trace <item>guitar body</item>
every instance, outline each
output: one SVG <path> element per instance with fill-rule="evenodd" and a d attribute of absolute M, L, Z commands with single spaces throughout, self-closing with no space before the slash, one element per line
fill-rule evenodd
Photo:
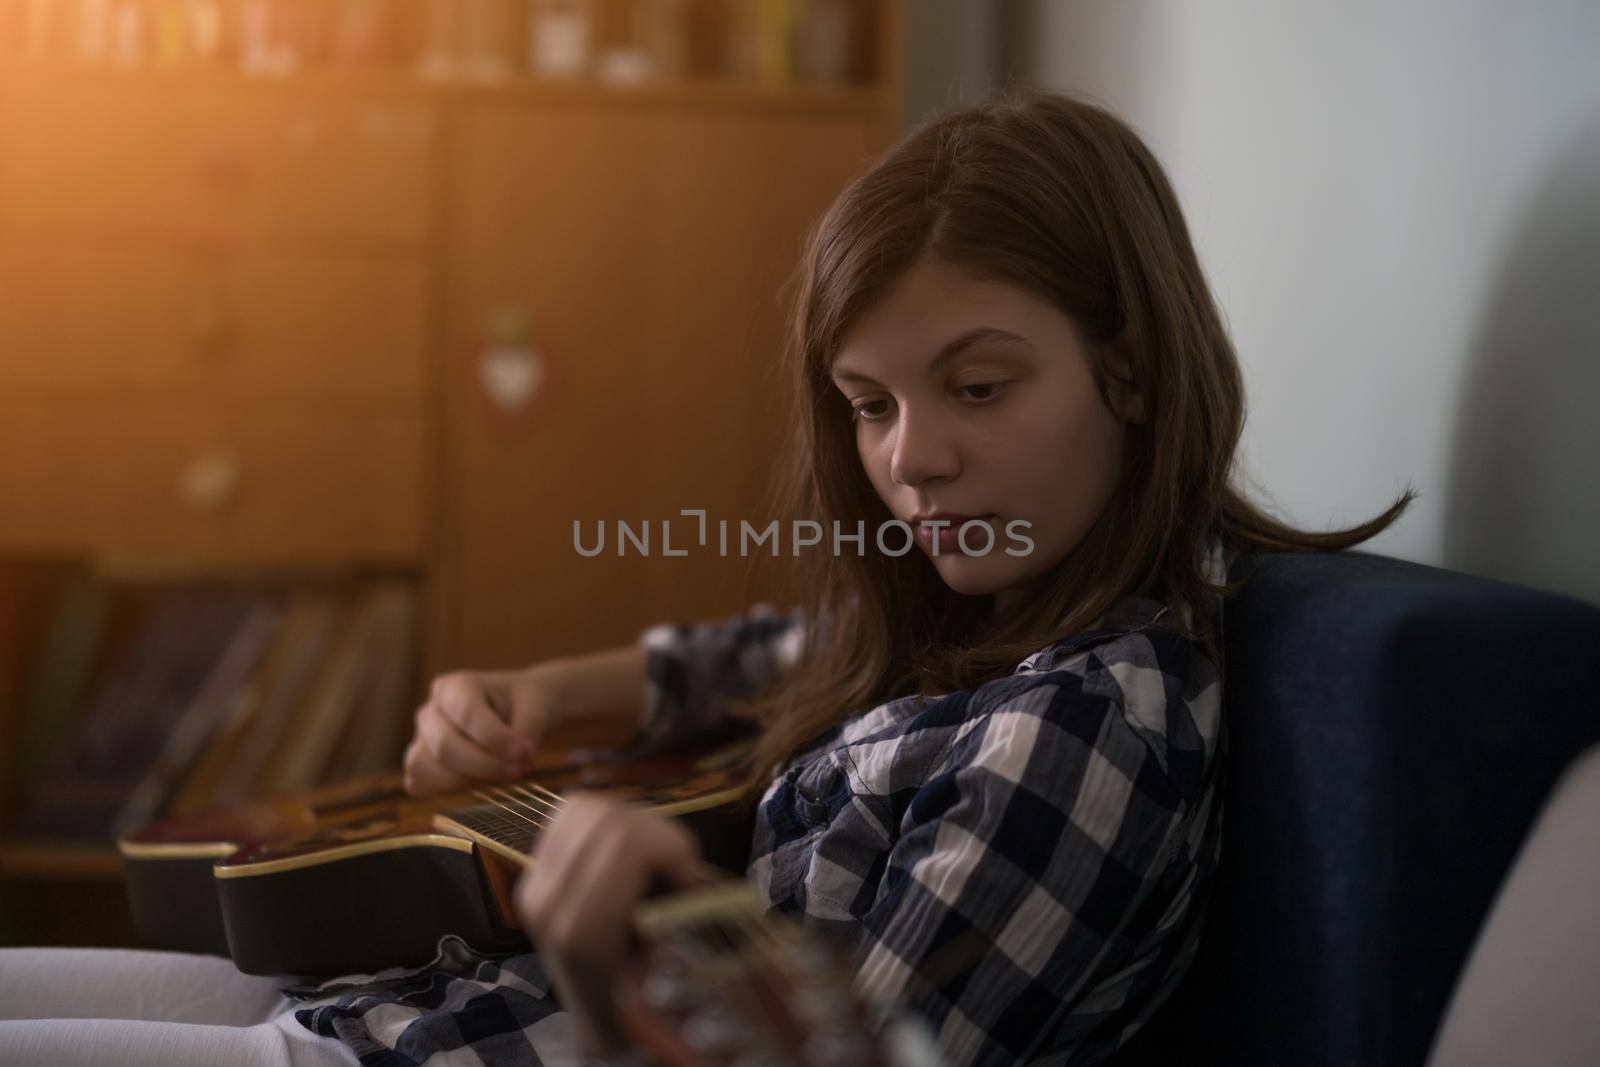
<path fill-rule="evenodd" d="M 557 759 L 527 782 L 488 786 L 468 793 L 416 800 L 403 792 L 398 775 L 380 776 L 159 821 L 120 839 L 133 915 L 142 936 L 152 947 L 226 955 L 249 974 L 323 976 L 424 964 L 434 957 L 439 937 L 454 933 L 482 951 L 516 951 L 528 945 L 514 921 L 510 888 L 527 861 L 528 848 L 564 792 L 577 788 L 602 791 L 692 824 L 713 864 L 739 872 L 748 846 L 748 823 L 736 812 L 743 790 L 723 760 L 571 763 Z"/>

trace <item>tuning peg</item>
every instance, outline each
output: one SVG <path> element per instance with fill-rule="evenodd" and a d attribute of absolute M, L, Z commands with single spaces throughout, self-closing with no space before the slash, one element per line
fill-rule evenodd
<path fill-rule="evenodd" d="M 639 989 L 641 997 L 654 1008 L 666 1012 L 676 1013 L 689 1007 L 698 999 L 693 982 L 679 969 L 666 966 L 660 966 L 648 974 L 641 983 Z"/>
<path fill-rule="evenodd" d="M 708 1006 L 691 1015 L 683 1024 L 681 1032 L 685 1043 L 698 1050 L 711 1053 L 723 1053 L 735 1051 L 748 1043 L 750 1036 L 747 1025 L 722 1007 Z"/>
<path fill-rule="evenodd" d="M 928 1024 L 924 1019 L 904 1014 L 898 1014 L 885 1025 L 882 1032 L 882 1047 L 888 1067 L 942 1067 L 942 1061 L 935 1038 Z"/>
<path fill-rule="evenodd" d="M 823 1030 L 809 1038 L 804 1045 L 804 1057 L 807 1062 L 825 1067 L 866 1062 L 872 1054 L 872 1045 L 858 1032 L 849 1027 L 836 1025 Z"/>

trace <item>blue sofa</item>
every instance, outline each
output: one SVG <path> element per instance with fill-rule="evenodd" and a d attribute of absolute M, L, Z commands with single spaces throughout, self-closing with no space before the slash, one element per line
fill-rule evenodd
<path fill-rule="evenodd" d="M 1467 953 L 1524 836 L 1564 766 L 1600 737 L 1600 610 L 1570 599 L 1370 554 L 1269 555 L 1225 613 L 1226 701 L 1230 738 L 1223 855 L 1200 954 L 1188 978 L 1118 1062 L 1266 1064 L 1294 1067 L 1423 1064 Z"/>

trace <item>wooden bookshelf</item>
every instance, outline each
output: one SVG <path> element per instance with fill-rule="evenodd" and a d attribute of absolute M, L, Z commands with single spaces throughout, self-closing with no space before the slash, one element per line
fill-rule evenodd
<path fill-rule="evenodd" d="M 66 880 L 99 881 L 122 881 L 122 861 L 113 846 L 88 844 L 70 840 L 49 840 L 35 841 L 12 837 L 0 841 L 0 878 L 42 881 Z"/>
<path fill-rule="evenodd" d="M 861 0 L 871 29 L 862 76 L 846 84 L 766 84 L 700 76 L 628 86 L 515 77 L 495 84 L 427 81 L 408 67 L 267 77 L 223 69 L 94 69 L 52 59 L 24 60 L 0 22 L 0 496 L 29 505 L 0 510 L 0 558 L 82 558 L 118 580 L 163 581 L 297 575 L 310 584 L 362 568 L 409 576 L 421 591 L 422 679 L 449 668 L 500 668 L 632 640 L 651 622 L 721 616 L 782 592 L 775 581 L 722 558 L 578 560 L 568 534 L 573 519 L 675 519 L 683 506 L 731 519 L 760 516 L 782 413 L 773 366 L 784 336 L 786 289 L 806 231 L 843 185 L 901 132 L 904 0 Z M 506 312 L 520 316 L 551 373 L 526 418 L 499 418 L 477 385 L 475 359 Z M 121 866 L 110 846 L 0 834 L 0 887 L 116 883 Z M 39 937 L 71 925 L 60 915 L 39 916 Z M 0 740 L 19 734 L 0 702 Z"/>
<path fill-rule="evenodd" d="M 597 81 L 556 81 L 520 77 L 492 83 L 432 82 L 405 72 L 310 72 L 281 78 L 222 71 L 135 71 L 88 69 L 57 63 L 10 64 L 0 74 L 12 83 L 54 81 L 65 84 L 136 88 L 140 93 L 290 95 L 315 98 L 350 97 L 401 99 L 442 104 L 490 104 L 576 108 L 611 108 L 677 111 L 743 111 L 758 114 L 831 114 L 874 115 L 899 106 L 896 99 L 885 99 L 888 88 L 877 84 L 779 86 L 708 78 L 613 86 Z"/>

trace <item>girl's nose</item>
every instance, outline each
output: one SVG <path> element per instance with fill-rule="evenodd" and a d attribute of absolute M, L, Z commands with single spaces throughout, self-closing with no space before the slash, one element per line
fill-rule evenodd
<path fill-rule="evenodd" d="M 937 414 L 926 410 L 913 415 L 908 408 L 903 408 L 895 428 L 896 439 L 892 451 L 890 473 L 896 483 L 908 486 L 916 486 L 935 480 L 948 480 L 960 472 L 959 456 L 954 436 L 945 429 Z"/>

